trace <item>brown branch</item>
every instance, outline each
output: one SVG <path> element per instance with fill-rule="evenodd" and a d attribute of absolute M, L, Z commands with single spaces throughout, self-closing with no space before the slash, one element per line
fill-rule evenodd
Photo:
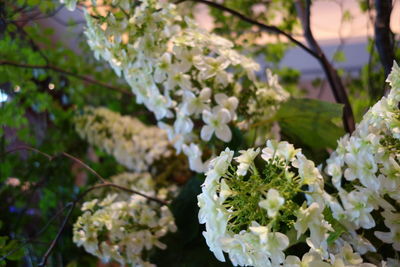
<path fill-rule="evenodd" d="M 38 153 L 46 158 L 51 161 L 58 156 L 61 155 L 70 159 L 76 162 L 94 174 L 100 179 L 102 183 L 93 186 L 89 188 L 85 191 L 80 194 L 72 203 L 68 203 L 62 210 L 63 210 L 70 205 L 68 212 L 62 223 L 60 228 L 52 242 L 51 242 L 49 247 L 43 256 L 41 261 L 38 266 L 46 266 L 49 257 L 57 243 L 62 234 L 71 215 L 73 210 L 80 201 L 90 192 L 96 189 L 105 187 L 109 187 L 118 189 L 132 194 L 136 194 L 141 196 L 151 201 L 156 202 L 161 205 L 168 205 L 168 202 L 145 194 L 138 191 L 115 184 L 111 183 L 107 181 L 100 175 L 81 160 L 65 152 L 52 156 L 35 148 L 27 146 L 21 146 L 5 152 L 5 155 L 16 152 L 22 150 L 26 150 Z M 20 247 L 22 247 L 27 243 L 25 243 Z M 60 212 L 56 213 L 60 215 Z"/>
<path fill-rule="evenodd" d="M 115 184 L 109 182 L 103 177 L 90 167 L 82 161 L 79 159 L 65 152 L 62 152 L 53 156 L 43 152 L 35 148 L 28 146 L 20 146 L 5 152 L 5 155 L 16 152 L 17 151 L 24 150 L 28 150 L 33 152 L 38 153 L 44 156 L 50 161 L 51 161 L 55 158 L 61 155 L 70 159 L 82 166 L 86 169 L 88 170 L 96 176 L 103 183 L 97 185 L 96 188 L 101 187 L 111 187 L 119 189 L 127 192 L 132 194 L 136 194 L 141 196 L 147 199 L 158 203 L 162 205 L 168 205 L 168 202 L 162 200 L 155 197 L 149 196 L 145 194 L 135 190 L 128 188 Z"/>
<path fill-rule="evenodd" d="M 93 186 L 89 188 L 78 196 L 72 203 L 73 204 L 68 203 L 67 205 L 71 205 L 70 209 L 69 209 L 67 214 L 63 221 L 59 230 L 56 236 L 51 243 L 38 266 L 41 267 L 45 266 L 47 263 L 48 258 L 50 255 L 61 235 L 66 226 L 66 224 L 71 216 L 73 210 L 80 201 L 90 192 L 96 189 L 106 187 L 111 187 L 119 189 L 125 191 L 143 196 L 149 199 L 157 202 L 162 205 L 168 205 L 168 203 L 162 200 L 155 198 L 147 196 L 141 193 L 115 184 L 109 183 L 104 183 L 102 184 L 98 184 Z"/>
<path fill-rule="evenodd" d="M 49 60 L 48 57 L 47 57 L 36 43 L 32 37 L 26 32 L 24 28 L 17 23 L 13 23 L 17 28 L 22 38 L 20 39 L 26 39 L 26 40 L 32 48 L 35 51 L 39 53 L 41 57 L 45 60 L 46 64 L 49 64 Z"/>
<path fill-rule="evenodd" d="M 64 5 L 60 5 L 59 7 L 52 12 L 39 17 L 42 13 L 43 12 L 38 12 L 31 16 L 25 19 L 14 20 L 6 21 L 9 22 L 13 23 L 18 22 L 23 22 L 27 23 L 35 20 L 39 20 L 53 17 L 54 16 L 61 11 L 64 7 Z"/>
<path fill-rule="evenodd" d="M 28 244 L 31 243 L 35 242 L 37 238 L 39 238 L 41 234 L 45 232 L 54 220 L 64 212 L 66 208 L 70 207 L 72 205 L 72 201 L 71 203 L 69 203 L 57 211 L 46 223 L 35 235 L 35 236 L 24 239 L 24 241 L 21 240 L 21 245 L 17 247 L 10 251 L 6 254 L 0 258 L 0 262 L 6 260 L 7 257 L 13 254 Z"/>
<path fill-rule="evenodd" d="M 311 13 L 310 8 L 311 4 L 311 0 L 306 0 L 306 4 L 304 7 L 304 2 L 301 0 L 296 0 L 296 6 L 299 18 L 302 24 L 304 35 L 310 47 L 318 56 L 318 60 L 324 71 L 333 93 L 335 98 L 336 102 L 340 103 L 344 105 L 343 122 L 345 130 L 350 133 L 354 131 L 355 127 L 355 122 L 353 113 L 352 108 L 350 103 L 344 86 L 339 75 L 334 67 L 332 66 L 324 53 L 314 37 L 311 30 L 310 21 Z"/>
<path fill-rule="evenodd" d="M 56 66 L 48 64 L 49 65 L 31 65 L 20 63 L 4 60 L 0 60 L 0 66 L 4 65 L 23 68 L 40 69 L 50 70 L 53 71 L 77 78 L 92 84 L 98 85 L 102 87 L 116 91 L 117 91 L 126 95 L 133 96 L 133 93 L 132 93 L 128 90 L 99 81 L 96 80 L 90 77 L 81 75 L 70 71 L 68 71 Z"/>
<path fill-rule="evenodd" d="M 293 43 L 301 48 L 316 59 L 319 59 L 319 55 L 302 43 L 296 39 L 290 34 L 287 33 L 275 26 L 267 25 L 263 23 L 248 17 L 245 15 L 237 11 L 217 3 L 211 1 L 205 0 L 180 0 L 174 3 L 179 4 L 185 2 L 191 1 L 192 2 L 202 3 L 207 5 L 218 9 L 222 11 L 227 12 L 235 16 L 244 21 L 257 26 L 261 29 L 267 32 L 276 34 L 284 36 Z"/>
<path fill-rule="evenodd" d="M 308 47 L 296 39 L 291 35 L 283 31 L 277 27 L 265 24 L 250 18 L 244 15 L 239 12 L 217 3 L 207 0 L 180 0 L 174 3 L 179 5 L 180 3 L 190 1 L 198 3 L 202 3 L 233 15 L 248 23 L 255 25 L 268 32 L 284 36 L 293 43 L 301 48 L 313 57 L 319 61 L 326 75 L 332 91 L 334 95 L 336 102 L 340 103 L 344 105 L 343 124 L 346 131 L 351 133 L 355 128 L 355 122 L 351 106 L 347 94 L 340 78 L 337 72 L 330 63 L 313 36 L 310 26 L 310 1 L 308 0 L 307 3 L 308 8 L 300 8 L 299 16 L 302 22 L 304 31 L 304 35 L 310 47 Z M 300 1 L 298 1 L 297 6 L 301 5 Z"/>
<path fill-rule="evenodd" d="M 41 262 L 37 265 L 41 267 L 43 266 L 46 266 L 48 258 L 50 255 L 65 228 L 68 221 L 71 215 L 73 210 L 78 202 L 78 201 L 74 200 L 72 204 L 59 229 L 56 236 L 51 243 L 49 247 L 42 258 Z"/>
<path fill-rule="evenodd" d="M 82 166 L 86 169 L 88 170 L 104 183 L 109 183 L 105 179 L 94 170 L 82 161 L 79 159 L 65 152 L 61 152 L 61 156 L 62 155 L 68 158 Z"/>
<path fill-rule="evenodd" d="M 393 62 L 395 58 L 393 49 L 394 47 L 394 36 L 390 26 L 390 21 L 392 9 L 392 0 L 375 0 L 376 17 L 374 26 L 375 32 L 375 43 L 379 56 L 382 65 L 384 69 L 385 77 L 387 77 L 391 70 Z M 381 94 L 372 96 L 372 97 L 377 98 L 381 97 L 385 93 L 381 91 Z"/>

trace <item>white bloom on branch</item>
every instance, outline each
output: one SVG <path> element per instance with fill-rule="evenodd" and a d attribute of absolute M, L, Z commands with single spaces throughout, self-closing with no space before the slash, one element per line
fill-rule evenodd
<path fill-rule="evenodd" d="M 239 163 L 239 165 L 237 170 L 237 174 L 241 176 L 245 176 L 250 166 L 253 162 L 255 158 L 259 153 L 260 149 L 258 147 L 255 151 L 254 148 L 251 148 L 247 150 L 242 150 L 238 152 L 242 154 L 234 159 Z"/>
<path fill-rule="evenodd" d="M 75 117 L 75 127 L 78 134 L 92 145 L 96 146 L 115 157 L 118 162 L 131 170 L 138 171 L 142 171 L 149 170 L 154 163 L 163 158 L 169 158 L 172 154 L 172 148 L 165 131 L 153 126 L 147 126 L 135 118 L 121 115 L 105 108 L 96 108 L 88 107 L 84 109 L 83 113 Z"/>
<path fill-rule="evenodd" d="M 136 96 L 136 101 L 145 105 L 156 117 L 159 122 L 176 127 L 168 129 L 175 132 L 168 135 L 179 153 L 183 144 L 195 143 L 200 144 L 202 140 L 209 141 L 214 131 L 221 142 L 230 142 L 232 133 L 228 127 L 240 116 L 241 120 L 254 121 L 264 119 L 253 114 L 263 109 L 266 116 L 272 116 L 276 111 L 278 105 L 287 98 L 277 83 L 277 79 L 263 83 L 256 80 L 255 72 L 260 68 L 257 63 L 235 51 L 232 42 L 202 29 L 187 16 L 180 16 L 175 5 L 161 1 L 145 0 L 138 2 L 134 9 L 126 0 L 115 5 L 115 1 L 105 0 L 102 5 L 112 5 L 113 9 L 103 10 L 105 14 L 100 12 L 93 16 L 86 11 L 87 27 L 85 33 L 96 58 L 106 60 L 117 74 L 125 78 Z M 227 110 L 230 114 L 230 118 L 220 114 L 222 121 L 220 126 L 210 126 L 198 116 L 204 112 L 217 108 Z M 246 80 L 249 84 L 247 89 L 254 96 L 245 103 L 239 103 L 238 98 L 242 85 Z M 268 99 L 256 94 L 260 88 L 268 87 L 270 93 Z M 257 106 L 252 110 L 247 108 L 252 101 L 262 103 L 262 106 Z M 198 126 L 189 131 L 189 121 Z M 180 112 L 185 113 L 184 124 Z M 75 1 L 67 1 L 72 5 Z M 218 141 L 213 147 L 220 145 Z M 94 3 L 93 10 L 97 8 Z M 235 113 L 240 109 L 240 114 Z"/>
<path fill-rule="evenodd" d="M 228 110 L 223 108 L 222 109 L 218 108 L 214 108 L 211 112 L 204 109 L 202 118 L 206 125 L 204 125 L 201 131 L 201 138 L 205 141 L 209 141 L 214 133 L 219 139 L 225 142 L 229 142 L 232 137 L 232 132 L 227 124 L 231 121 L 231 116 Z"/>
<path fill-rule="evenodd" d="M 300 152 L 286 142 L 276 142 L 268 141 L 269 149 L 266 153 L 272 155 L 266 163 L 262 160 L 261 171 L 254 160 L 259 153 L 259 149 L 252 148 L 239 152 L 242 154 L 232 161 L 233 151 L 228 149 L 210 162 L 205 181 L 202 187 L 202 193 L 198 195 L 199 215 L 199 222 L 205 224 L 206 230 L 203 234 L 210 249 L 219 260 L 224 261 L 223 252 L 227 253 L 233 264 L 243 266 L 280 266 L 285 260 L 285 250 L 289 245 L 289 239 L 286 233 L 279 231 L 281 225 L 286 225 L 298 232 L 299 237 L 309 231 L 310 235 L 310 246 L 324 256 L 328 253 L 326 239 L 329 232 L 333 230 L 331 226 L 324 218 L 322 211 L 325 207 L 323 203 L 313 202 L 313 197 L 308 201 L 296 199 L 299 194 L 304 194 L 303 187 L 320 188 L 311 192 L 316 199 L 323 199 L 324 190 L 321 176 L 314 164 L 306 163 L 295 165 L 294 162 L 305 160 Z M 242 171 L 248 169 L 251 165 L 251 175 L 244 176 Z M 282 224 L 282 218 L 293 218 Z"/>
<path fill-rule="evenodd" d="M 283 204 L 284 204 L 285 200 L 284 198 L 280 196 L 279 192 L 273 188 L 270 188 L 268 192 L 265 200 L 263 200 L 259 202 L 259 206 L 267 210 L 268 217 L 273 218 L 277 215 L 279 211 Z"/>
<path fill-rule="evenodd" d="M 124 191 L 119 192 L 119 194 L 107 194 L 107 188 L 103 188 L 97 195 L 104 196 L 103 199 L 96 198 L 83 204 L 82 209 L 84 212 L 77 220 L 73 228 L 73 241 L 79 246 L 83 246 L 86 251 L 98 257 L 104 261 L 108 262 L 112 260 L 116 261 L 123 265 L 128 264 L 142 266 L 147 266 L 148 262 L 145 261 L 143 256 L 155 247 L 165 250 L 166 246 L 159 240 L 168 233 L 177 231 L 172 213 L 168 208 L 138 195 L 133 195 Z M 177 192 L 174 186 L 159 188 L 149 173 L 122 173 L 109 178 L 113 183 L 123 187 L 141 192 L 149 196 L 153 196 L 165 200 L 176 196 Z"/>

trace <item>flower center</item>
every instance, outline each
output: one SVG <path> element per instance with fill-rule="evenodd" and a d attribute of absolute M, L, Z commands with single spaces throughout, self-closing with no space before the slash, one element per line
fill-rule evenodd
<path fill-rule="evenodd" d="M 295 173 L 286 170 L 286 163 L 275 158 L 266 163 L 261 175 L 253 164 L 250 166 L 249 173 L 245 176 L 238 176 L 232 167 L 223 178 L 232 192 L 222 204 L 228 212 L 228 224 L 227 228 L 234 233 L 238 233 L 243 230 L 247 230 L 254 220 L 263 227 L 269 225 L 273 229 L 290 229 L 296 220 L 295 213 L 305 199 L 299 195 L 301 185 L 295 177 Z M 272 188 L 276 190 L 285 198 L 285 202 L 275 218 L 269 218 L 266 210 L 259 206 L 259 202 L 266 198 L 268 190 Z M 272 206 L 279 206 L 278 201 L 271 201 Z"/>

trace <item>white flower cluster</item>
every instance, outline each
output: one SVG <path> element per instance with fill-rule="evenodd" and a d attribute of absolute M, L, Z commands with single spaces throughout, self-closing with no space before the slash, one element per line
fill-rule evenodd
<path fill-rule="evenodd" d="M 332 198 L 329 202 L 335 218 L 341 221 L 351 233 L 360 228 L 367 229 L 373 229 L 377 223 L 372 214 L 374 210 L 384 219 L 384 223 L 388 230 L 387 232 L 375 231 L 375 235 L 381 240 L 386 243 L 392 244 L 395 250 L 400 251 L 400 212 L 399 208 L 400 198 L 400 111 L 399 107 L 400 95 L 400 68 L 395 62 L 392 71 L 387 80 L 392 88 L 388 97 L 384 97 L 367 112 L 353 134 L 345 136 L 338 141 L 338 147 L 327 161 L 326 171 L 332 178 L 332 183 L 336 187 L 341 204 Z"/>
<path fill-rule="evenodd" d="M 148 126 L 133 117 L 128 116 L 124 116 L 105 108 L 97 108 L 87 107 L 82 114 L 75 116 L 75 122 L 76 130 L 81 137 L 87 140 L 90 144 L 95 145 L 114 157 L 122 165 L 135 172 L 148 171 L 156 161 L 173 155 L 173 150 L 168 139 L 165 131 L 153 126 Z"/>
<path fill-rule="evenodd" d="M 144 258 L 148 251 L 155 247 L 162 249 L 166 248 L 165 244 L 161 243 L 159 239 L 164 236 L 169 232 L 175 232 L 176 228 L 173 217 L 168 207 L 152 202 L 143 197 L 137 195 L 119 194 L 108 194 L 101 200 L 96 198 L 83 204 L 82 208 L 83 214 L 77 220 L 73 228 L 73 241 L 79 246 L 83 246 L 86 251 L 100 258 L 105 262 L 113 260 L 118 262 L 122 265 L 141 266 L 154 266 Z M 127 185 L 131 188 L 139 191 L 151 196 L 156 196 L 164 200 L 168 193 L 164 190 L 155 191 L 154 182 L 149 174 L 135 174 L 125 173 L 113 177 L 112 181 Z"/>
<path fill-rule="evenodd" d="M 312 161 L 307 160 L 300 150 L 285 142 L 269 141 L 261 154 L 262 160 L 258 161 L 260 168 L 255 167 L 260 150 L 252 148 L 245 151 L 239 151 L 241 155 L 233 159 L 234 153 L 228 148 L 210 162 L 210 167 L 206 174 L 206 178 L 202 188 L 202 193 L 198 196 L 199 214 L 199 222 L 206 225 L 206 230 L 203 234 L 210 249 L 221 262 L 225 260 L 223 252 L 228 253 L 230 259 L 234 265 L 247 266 L 302 266 L 326 266 L 324 265 L 306 265 L 305 262 L 327 259 L 327 235 L 333 230 L 331 226 L 324 218 L 323 212 L 325 208 L 323 182 L 322 176 Z M 293 256 L 286 258 L 284 251 L 291 245 L 287 233 L 291 230 L 297 232 L 297 239 L 307 234 L 307 243 L 311 248 L 310 255 L 301 260 Z"/>
<path fill-rule="evenodd" d="M 59 1 L 63 4 L 65 4 L 66 8 L 72 11 L 76 8 L 77 0 L 61 0 Z"/>
<path fill-rule="evenodd" d="M 169 182 L 165 184 L 165 181 L 157 181 L 150 173 L 146 172 L 140 173 L 124 172 L 110 177 L 111 182 L 120 186 L 131 189 L 136 190 L 140 189 L 140 191 L 147 192 L 148 196 L 150 192 L 152 196 L 155 195 L 155 187 L 157 192 L 157 198 L 164 200 L 174 199 L 179 193 L 179 189 L 177 185 Z M 121 190 L 118 195 L 118 199 L 126 200 L 130 198 L 130 194 Z"/>
<path fill-rule="evenodd" d="M 233 136 L 229 126 L 237 120 L 239 108 L 244 115 L 252 111 L 269 110 L 263 114 L 271 116 L 274 108 L 282 101 L 288 98 L 288 94 L 279 85 L 277 79 L 268 72 L 269 84 L 257 82 L 255 72 L 260 68 L 256 62 L 236 52 L 233 48 L 233 43 L 221 37 L 205 31 L 189 18 L 178 15 L 175 5 L 155 0 L 130 1 L 126 0 L 105 0 L 102 5 L 112 4 L 113 8 L 104 17 L 97 13 L 93 17 L 87 12 L 86 17 L 88 22 L 86 32 L 89 44 L 97 57 L 107 61 L 118 75 L 123 75 L 135 94 L 138 103 L 142 103 L 155 114 L 161 128 L 167 130 L 169 139 L 174 145 L 178 153 L 182 150 L 189 158 L 191 169 L 198 172 L 206 171 L 206 164 L 203 164 L 202 150 L 199 146 L 201 141 L 209 142 L 214 134 L 218 140 L 229 142 Z M 239 103 L 237 95 L 248 97 L 241 97 L 245 103 Z M 253 119 L 257 116 L 243 116 L 247 119 Z M 241 83 L 246 84 L 246 88 L 242 89 Z"/>

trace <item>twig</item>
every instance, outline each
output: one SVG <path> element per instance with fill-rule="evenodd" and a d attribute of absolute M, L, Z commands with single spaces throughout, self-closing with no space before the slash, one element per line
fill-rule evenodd
<path fill-rule="evenodd" d="M 202 3 L 207 5 L 218 9 L 222 11 L 227 12 L 241 19 L 242 20 L 254 25 L 255 25 L 268 32 L 284 36 L 293 43 L 300 47 L 312 56 L 317 59 L 319 59 L 319 55 L 312 50 L 296 39 L 291 35 L 287 33 L 275 26 L 267 25 L 263 23 L 256 20 L 252 19 L 237 11 L 220 4 L 211 1 L 205 0 L 180 0 L 176 2 L 175 3 L 175 4 L 179 4 L 185 2 L 190 2 L 188 1 Z"/>
<path fill-rule="evenodd" d="M 376 18 L 374 27 L 375 29 L 375 43 L 380 60 L 382 65 L 384 69 L 385 77 L 387 77 L 391 70 L 394 58 L 394 53 L 393 49 L 394 45 L 394 36 L 390 26 L 390 21 L 392 9 L 392 0 L 375 0 Z M 381 94 L 372 97 L 378 98 L 382 96 L 385 92 L 378 92 Z M 386 90 L 390 89 L 387 86 Z"/>
<path fill-rule="evenodd" d="M 68 158 L 82 166 L 88 170 L 98 178 L 104 183 L 109 183 L 105 179 L 94 170 L 82 161 L 79 159 L 65 152 L 61 152 L 61 156 L 62 155 Z"/>
<path fill-rule="evenodd" d="M 319 46 L 312 34 L 310 26 L 310 0 L 307 0 L 307 8 L 304 8 L 300 0 L 297 4 L 299 11 L 299 16 L 302 22 L 304 30 L 304 35 L 310 47 L 308 47 L 296 39 L 291 35 L 283 31 L 275 26 L 267 25 L 244 15 L 239 12 L 217 3 L 207 0 L 179 0 L 174 4 L 178 4 L 190 1 L 198 3 L 202 3 L 207 5 L 229 13 L 251 24 L 258 26 L 263 30 L 284 36 L 293 43 L 295 44 L 319 61 L 326 75 L 332 91 L 335 97 L 336 102 L 344 104 L 343 124 L 346 131 L 351 133 L 355 128 L 355 124 L 352 109 L 345 89 L 337 72 L 329 62 L 322 50 Z"/>
<path fill-rule="evenodd" d="M 32 151 L 46 157 L 49 161 L 53 160 L 53 156 L 50 155 L 35 148 L 28 146 L 22 145 L 24 146 L 19 146 L 13 149 L 9 150 L 5 152 L 5 155 L 17 152 L 17 151 L 26 150 Z"/>
<path fill-rule="evenodd" d="M 168 202 L 145 194 L 138 191 L 115 184 L 111 183 L 107 181 L 100 175 L 81 160 L 65 152 L 63 152 L 58 154 L 66 157 L 76 162 L 84 167 L 94 174 L 100 179 L 102 183 L 93 186 L 88 189 L 82 193 L 72 202 L 67 204 L 62 210 L 69 206 L 71 206 L 66 216 L 63 221 L 59 230 L 56 236 L 51 243 L 38 266 L 45 266 L 49 257 L 61 235 L 71 215 L 73 210 L 78 203 L 90 192 L 96 189 L 106 187 L 110 187 L 118 189 L 132 194 L 136 194 L 141 196 L 151 201 L 156 202 L 161 205 L 168 205 Z M 5 155 L 21 150 L 28 150 L 39 154 L 46 157 L 49 161 L 53 160 L 57 156 L 52 156 L 35 148 L 27 146 L 21 146 L 5 152 Z M 11 253 L 12 255 L 16 250 Z M 0 260 L 4 258 L 3 256 Z M 27 244 L 23 244 L 23 246 Z"/>
<path fill-rule="evenodd" d="M 94 174 L 102 183 L 95 186 L 95 188 L 104 187 L 111 187 L 119 189 L 133 194 L 137 194 L 147 199 L 158 203 L 162 205 L 168 205 L 168 202 L 162 200 L 155 197 L 149 196 L 145 194 L 135 190 L 128 188 L 115 184 L 109 182 L 94 170 L 82 161 L 79 159 L 65 152 L 62 152 L 54 156 L 52 156 L 37 149 L 29 146 L 20 146 L 18 147 L 13 149 L 5 152 L 6 155 L 12 153 L 22 150 L 27 150 L 35 152 L 40 154 L 46 157 L 50 161 L 52 160 L 59 155 L 61 155 L 70 159 L 76 162 Z"/>
<path fill-rule="evenodd" d="M 29 17 L 26 19 L 15 20 L 7 21 L 8 22 L 14 23 L 19 22 L 28 22 L 36 20 L 39 20 L 49 18 L 54 16 L 64 8 L 64 5 L 60 5 L 57 9 L 50 13 L 46 15 L 38 17 L 38 15 L 43 14 L 40 12 L 38 12 L 30 17 Z"/>
<path fill-rule="evenodd" d="M 65 228 L 66 224 L 70 217 L 72 213 L 72 211 L 79 202 L 90 192 L 96 189 L 106 187 L 113 187 L 121 190 L 140 195 L 147 198 L 148 199 L 156 202 L 162 205 L 168 205 L 168 203 L 162 200 L 153 197 L 147 196 L 137 191 L 114 184 L 110 183 L 105 183 L 101 184 L 98 184 L 91 187 L 82 193 L 72 202 L 71 207 L 68 212 L 62 223 L 60 228 L 56 236 L 51 243 L 48 249 L 42 258 L 41 263 L 37 266 L 41 267 L 45 266 L 50 255 Z"/>
<path fill-rule="evenodd" d="M 70 217 L 73 210 L 77 202 L 75 201 L 74 201 L 69 210 L 61 225 L 61 226 L 55 238 L 54 238 L 46 252 L 42 258 L 41 262 L 38 265 L 39 267 L 44 266 L 47 264 L 48 257 L 49 257 L 56 244 L 62 233 L 65 228 L 67 222 Z"/>
<path fill-rule="evenodd" d="M 90 77 L 81 75 L 70 71 L 68 71 L 56 66 L 48 64 L 49 65 L 31 65 L 20 63 L 4 60 L 0 60 L 0 65 L 4 65 L 18 67 L 22 68 L 41 69 L 45 69 L 54 71 L 73 77 L 80 79 L 89 83 L 101 86 L 105 88 L 117 91 L 126 95 L 133 96 L 133 93 L 125 89 L 120 88 L 100 81 L 98 81 Z"/>
<path fill-rule="evenodd" d="M 73 204 L 71 203 L 67 203 L 64 207 L 58 210 L 47 222 L 44 227 L 37 232 L 35 236 L 24 240 L 20 246 L 17 247 L 10 251 L 6 254 L 0 258 L 0 262 L 4 260 L 9 256 L 16 252 L 28 244 L 34 242 L 40 235 L 46 231 L 51 224 L 59 215 L 63 213 L 66 208 L 71 206 Z"/>
<path fill-rule="evenodd" d="M 355 123 L 352 108 L 345 89 L 340 77 L 337 72 L 335 68 L 332 66 L 314 37 L 311 30 L 310 19 L 311 15 L 310 10 L 311 4 L 311 0 L 306 0 L 306 5 L 304 6 L 303 0 L 296 0 L 296 6 L 298 13 L 298 15 L 301 21 L 305 37 L 309 45 L 314 52 L 319 55 L 318 60 L 324 71 L 333 93 L 335 98 L 336 102 L 340 103 L 344 105 L 343 119 L 343 123 L 345 130 L 349 133 L 353 132 L 355 128 Z"/>
<path fill-rule="evenodd" d="M 17 23 L 13 23 L 13 25 L 15 25 L 22 36 L 26 38 L 28 42 L 33 49 L 34 51 L 38 52 L 41 56 L 46 62 L 46 64 L 49 64 L 49 60 L 48 58 L 43 52 L 30 35 L 26 32 L 24 28 Z"/>

